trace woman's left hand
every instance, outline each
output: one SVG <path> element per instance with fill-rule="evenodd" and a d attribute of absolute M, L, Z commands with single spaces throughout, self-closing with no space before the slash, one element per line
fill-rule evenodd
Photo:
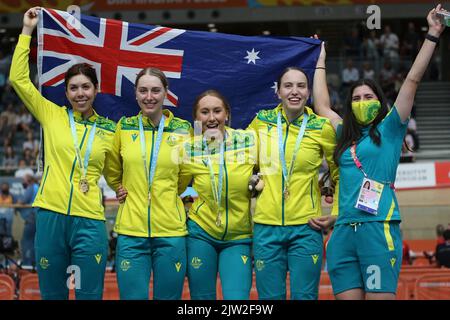
<path fill-rule="evenodd" d="M 309 226 L 314 229 L 317 230 L 326 230 L 334 226 L 336 220 L 336 216 L 328 215 L 327 216 L 323 216 L 315 218 L 311 218 L 308 222 Z"/>
<path fill-rule="evenodd" d="M 427 20 L 429 28 L 428 33 L 433 36 L 437 37 L 441 36 L 440 35 L 444 30 L 446 25 L 442 25 L 439 20 L 436 14 L 437 12 L 441 11 L 448 12 L 448 11 L 442 8 L 441 4 L 440 4 L 430 11 L 427 17 Z"/>
<path fill-rule="evenodd" d="M 128 194 L 128 192 L 121 184 L 116 191 L 116 198 L 119 202 L 120 203 L 124 203 Z"/>

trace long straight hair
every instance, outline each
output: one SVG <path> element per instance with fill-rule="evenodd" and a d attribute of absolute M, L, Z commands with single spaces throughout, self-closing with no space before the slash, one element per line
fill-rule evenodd
<path fill-rule="evenodd" d="M 339 164 L 339 159 L 342 155 L 344 151 L 361 138 L 362 133 L 361 130 L 363 126 L 358 123 L 352 111 L 352 96 L 355 88 L 365 85 L 371 88 L 380 101 L 381 107 L 379 112 L 372 123 L 370 124 L 369 135 L 373 143 L 379 146 L 381 143 L 381 136 L 377 126 L 386 116 L 389 110 L 384 93 L 377 83 L 369 79 L 363 79 L 356 82 L 350 87 L 348 95 L 343 107 L 343 120 L 342 131 L 338 139 L 334 155 L 334 160 L 337 165 Z"/>

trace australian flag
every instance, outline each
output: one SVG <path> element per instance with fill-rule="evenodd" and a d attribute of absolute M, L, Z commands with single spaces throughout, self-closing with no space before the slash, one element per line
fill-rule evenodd
<path fill-rule="evenodd" d="M 59 105 L 68 105 L 64 91 L 64 76 L 67 69 L 75 63 L 86 62 L 95 68 L 99 81 L 99 92 L 94 103 L 96 112 L 117 122 L 120 117 L 136 115 L 139 111 L 134 92 L 134 83 L 137 73 L 144 67 L 156 67 L 163 71 L 169 80 L 169 92 L 164 103 L 176 116 L 191 121 L 193 103 L 197 95 L 208 89 L 217 89 L 228 99 L 232 109 L 232 128 L 246 128 L 259 109 L 275 107 L 278 102 L 276 91 L 276 79 L 285 67 L 296 66 L 303 68 L 309 76 L 311 86 L 316 63 L 320 50 L 320 41 L 312 39 L 296 37 L 244 36 L 198 31 L 192 31 L 132 23 L 83 15 L 76 17 L 67 12 L 43 8 L 38 29 L 38 69 L 41 92 L 49 99 Z"/>

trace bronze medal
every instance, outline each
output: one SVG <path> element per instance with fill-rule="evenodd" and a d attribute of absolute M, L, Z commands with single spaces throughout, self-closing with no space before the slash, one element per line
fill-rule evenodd
<path fill-rule="evenodd" d="M 85 194 L 89 191 L 89 184 L 86 178 L 81 178 L 79 184 L 80 191 Z"/>
<path fill-rule="evenodd" d="M 222 211 L 220 207 L 217 211 L 216 224 L 217 227 L 220 227 L 222 225 L 221 221 Z"/>
<path fill-rule="evenodd" d="M 284 194 L 284 199 L 287 200 L 288 200 L 288 199 L 290 195 L 288 188 L 287 187 L 284 189 L 283 196 Z"/>

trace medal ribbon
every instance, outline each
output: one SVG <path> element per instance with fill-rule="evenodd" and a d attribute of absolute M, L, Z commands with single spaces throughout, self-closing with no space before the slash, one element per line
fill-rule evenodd
<path fill-rule="evenodd" d="M 69 109 L 69 121 L 73 139 L 75 151 L 76 151 L 77 162 L 78 162 L 82 172 L 82 178 L 86 180 L 89 159 L 92 151 L 93 142 L 95 137 L 96 127 L 97 123 L 95 121 L 90 131 L 84 158 L 84 161 L 82 161 L 81 151 L 79 147 L 78 140 L 73 112 L 73 109 Z"/>
<path fill-rule="evenodd" d="M 211 186 L 212 187 L 214 200 L 217 206 L 218 211 L 216 221 L 216 225 L 219 226 L 221 225 L 221 214 L 220 209 L 221 211 L 222 189 L 223 183 L 224 161 L 225 142 L 226 138 L 226 132 L 225 134 L 224 141 L 220 142 L 219 166 L 218 184 L 216 184 L 214 171 L 210 155 L 211 155 L 205 138 L 203 138 L 203 143 L 205 144 L 205 148 L 207 157 L 207 164 L 209 169 Z"/>
<path fill-rule="evenodd" d="M 159 123 L 156 142 L 155 146 L 152 151 L 150 169 L 148 169 L 147 162 L 147 157 L 145 136 L 143 127 L 142 112 L 139 116 L 139 130 L 140 136 L 141 154 L 143 161 L 145 175 L 148 187 L 148 194 L 151 195 L 151 189 L 153 181 L 156 168 L 157 160 L 162 140 L 162 137 L 164 128 L 165 118 L 164 113 L 162 116 Z"/>
<path fill-rule="evenodd" d="M 286 183 L 285 190 L 288 188 L 290 179 L 292 175 L 297 155 L 300 148 L 301 142 L 304 136 L 305 131 L 308 119 L 308 114 L 304 111 L 304 117 L 298 134 L 296 140 L 296 142 L 290 165 L 289 171 L 288 173 L 287 166 L 284 151 L 285 146 L 282 140 L 283 138 L 281 116 L 281 111 L 278 112 L 277 123 L 278 143 L 280 160 L 282 167 L 282 173 Z"/>

